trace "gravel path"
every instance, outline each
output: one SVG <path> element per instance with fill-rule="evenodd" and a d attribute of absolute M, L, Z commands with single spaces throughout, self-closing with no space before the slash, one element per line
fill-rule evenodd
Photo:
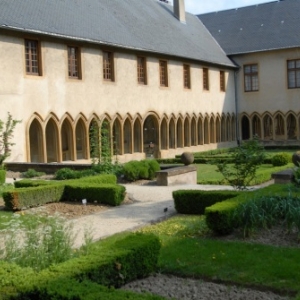
<path fill-rule="evenodd" d="M 271 292 L 264 292 L 252 289 L 213 283 L 204 281 L 184 278 L 180 278 L 173 276 L 160 275 L 159 273 L 142 280 L 135 281 L 124 286 L 122 289 L 129 290 L 136 292 L 146 292 L 162 296 L 168 299 L 187 300 L 286 300 L 290 298 L 280 296 Z"/>

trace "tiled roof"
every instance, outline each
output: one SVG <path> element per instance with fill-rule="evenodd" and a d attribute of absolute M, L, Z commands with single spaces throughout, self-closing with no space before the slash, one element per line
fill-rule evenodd
<path fill-rule="evenodd" d="M 89 42 L 169 55 L 233 67 L 234 65 L 196 16 L 187 13 L 185 25 L 174 17 L 172 7 L 156 0 L 0 0 L 0 28 L 28 32 L 39 33 Z"/>
<path fill-rule="evenodd" d="M 217 12 L 200 15 L 198 16 L 227 54 L 230 55 L 277 49 L 291 48 L 300 46 L 300 0 L 282 0 L 273 2 Z"/>

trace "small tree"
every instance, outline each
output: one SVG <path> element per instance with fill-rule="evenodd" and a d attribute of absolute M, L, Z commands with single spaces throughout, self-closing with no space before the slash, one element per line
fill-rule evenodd
<path fill-rule="evenodd" d="M 246 186 L 255 178 L 258 167 L 263 163 L 265 156 L 264 148 L 259 142 L 258 137 L 253 138 L 255 139 L 244 142 L 239 146 L 234 149 L 231 156 L 233 162 L 217 162 L 217 167 L 224 177 L 229 183 L 230 185 L 239 190 L 246 189 Z"/>
<path fill-rule="evenodd" d="M 15 144 L 11 142 L 10 141 L 13 136 L 13 133 L 15 128 L 17 124 L 21 122 L 20 120 L 14 120 L 11 115 L 8 111 L 8 115 L 7 120 L 5 123 L 1 120 L 0 121 L 0 168 L 3 169 L 3 164 L 5 160 L 6 159 L 10 156 L 11 152 L 11 147 Z"/>

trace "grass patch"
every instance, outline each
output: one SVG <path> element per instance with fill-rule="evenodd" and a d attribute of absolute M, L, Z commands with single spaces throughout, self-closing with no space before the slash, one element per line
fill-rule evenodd
<path fill-rule="evenodd" d="M 219 172 L 218 171 L 216 166 L 215 165 L 205 164 L 197 164 L 197 183 L 200 184 L 209 184 L 224 185 L 228 184 L 221 173 Z M 272 173 L 291 168 L 293 168 L 294 164 L 290 163 L 288 165 L 279 167 L 275 167 L 270 164 L 264 164 L 259 167 L 257 171 L 255 179 L 250 183 L 250 185 L 254 185 L 263 183 L 264 182 L 269 181 L 271 178 Z"/>
<path fill-rule="evenodd" d="M 251 286 L 283 292 L 299 292 L 300 288 L 299 284 L 300 280 L 299 266 L 300 256 L 300 250 L 295 248 L 275 247 L 252 243 L 252 244 L 239 241 L 228 242 L 209 238 L 209 231 L 206 226 L 204 216 L 190 216 L 180 215 L 159 224 L 144 228 L 142 231 L 151 232 L 158 235 L 161 241 L 162 245 L 159 262 L 159 267 L 161 272 L 175 275 L 202 278 L 214 281 L 223 281 L 229 284 L 234 283 L 245 286 Z"/>

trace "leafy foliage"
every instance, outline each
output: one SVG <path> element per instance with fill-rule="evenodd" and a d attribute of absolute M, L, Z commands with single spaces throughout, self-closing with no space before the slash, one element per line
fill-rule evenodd
<path fill-rule="evenodd" d="M 31 168 L 29 168 L 26 172 L 22 172 L 22 177 L 25 178 L 30 178 L 39 177 L 43 175 L 45 175 L 45 173 L 43 172 L 39 172 Z"/>
<path fill-rule="evenodd" d="M 257 138 L 253 138 L 255 139 L 242 143 L 239 147 L 235 148 L 231 154 L 231 157 L 233 161 L 233 165 L 229 165 L 229 163 L 225 161 L 216 163 L 218 169 L 222 174 L 227 181 L 231 185 L 237 189 L 241 190 L 246 189 L 246 186 L 254 179 L 257 170 L 259 166 L 263 163 L 265 156 L 264 148 L 259 142 Z"/>
<path fill-rule="evenodd" d="M 3 167 L 3 162 L 10 156 L 11 152 L 11 147 L 15 144 L 11 142 L 10 141 L 13 136 L 13 133 L 15 128 L 17 124 L 21 122 L 20 120 L 14 120 L 11 114 L 8 111 L 8 115 L 7 120 L 5 123 L 1 120 L 0 121 L 0 167 Z"/>
<path fill-rule="evenodd" d="M 272 165 L 275 166 L 283 166 L 288 164 L 291 160 L 291 158 L 289 154 L 287 153 L 279 153 L 275 155 L 272 158 Z"/>

